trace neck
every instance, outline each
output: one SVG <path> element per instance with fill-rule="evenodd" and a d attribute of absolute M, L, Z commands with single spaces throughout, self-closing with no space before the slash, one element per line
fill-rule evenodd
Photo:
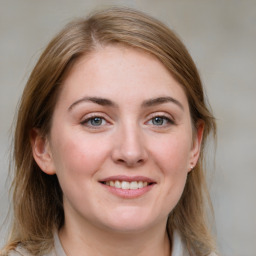
<path fill-rule="evenodd" d="M 95 255 L 100 256 L 111 256 L 115 255 L 124 256 L 128 256 L 132 255 L 139 256 L 151 256 L 155 255 L 164 256 L 171 256 L 171 251 L 170 244 L 165 225 L 159 225 L 143 231 L 137 232 L 120 232 L 104 229 L 100 229 L 87 223 L 83 226 L 79 225 L 73 225 L 76 223 L 70 223 L 66 221 L 59 234 L 61 242 L 65 251 L 68 256 L 80 255 L 83 256 Z"/>

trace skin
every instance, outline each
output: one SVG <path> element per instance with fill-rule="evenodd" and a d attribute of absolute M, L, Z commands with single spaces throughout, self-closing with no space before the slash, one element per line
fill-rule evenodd
<path fill-rule="evenodd" d="M 188 173 L 198 160 L 203 130 L 203 124 L 199 125 L 193 136 L 192 125 L 187 98 L 183 90 L 167 70 L 155 57 L 139 50 L 120 46 L 107 46 L 98 49 L 78 61 L 65 80 L 53 114 L 51 132 L 47 138 L 43 138 L 38 130 L 33 130 L 32 143 L 34 157 L 42 171 L 50 175 L 57 174 L 63 192 L 65 222 L 59 234 L 64 249 L 68 255 L 170 255 L 171 246 L 166 232 L 166 223 L 168 216 L 179 200 L 183 191 Z M 101 181 L 115 175 L 124 175 L 132 179 L 136 176 L 142 176 L 150 179 L 154 182 L 145 193 L 135 197 L 114 193 Z"/>

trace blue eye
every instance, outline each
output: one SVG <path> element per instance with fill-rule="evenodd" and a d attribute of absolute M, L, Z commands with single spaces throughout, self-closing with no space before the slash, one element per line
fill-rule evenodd
<path fill-rule="evenodd" d="M 83 125 L 91 127 L 98 127 L 103 125 L 107 123 L 106 122 L 104 118 L 97 116 L 93 117 L 88 118 L 81 123 Z"/>
<path fill-rule="evenodd" d="M 154 117 L 152 120 L 153 125 L 163 125 L 163 124 L 165 120 L 165 118 L 161 117 Z"/>
<path fill-rule="evenodd" d="M 92 126 L 100 126 L 102 124 L 103 120 L 101 117 L 92 117 L 94 118 L 90 118 L 89 121 Z"/>
<path fill-rule="evenodd" d="M 156 116 L 154 117 L 150 120 L 150 123 L 155 126 L 164 126 L 169 124 L 173 124 L 174 122 L 170 119 L 164 116 Z"/>

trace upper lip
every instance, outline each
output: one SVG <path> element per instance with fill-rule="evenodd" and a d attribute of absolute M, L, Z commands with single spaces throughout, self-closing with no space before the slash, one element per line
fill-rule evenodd
<path fill-rule="evenodd" d="M 100 182 L 115 181 L 128 181 L 126 182 L 138 181 L 136 182 L 141 181 L 151 183 L 155 183 L 157 182 L 152 179 L 144 176 L 130 176 L 122 175 L 118 175 L 116 176 L 112 176 L 105 178 L 101 180 L 100 181 Z"/>

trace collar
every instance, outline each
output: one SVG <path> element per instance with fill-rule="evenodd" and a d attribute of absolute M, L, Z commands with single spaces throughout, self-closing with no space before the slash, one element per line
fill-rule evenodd
<path fill-rule="evenodd" d="M 172 252 L 171 256 L 189 256 L 189 254 L 179 233 L 177 230 L 174 230 L 172 240 Z"/>

